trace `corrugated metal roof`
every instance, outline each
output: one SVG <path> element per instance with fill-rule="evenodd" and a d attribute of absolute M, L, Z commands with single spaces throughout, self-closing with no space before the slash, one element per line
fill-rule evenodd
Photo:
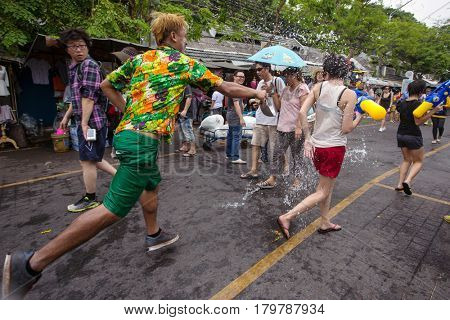
<path fill-rule="evenodd" d="M 223 52 L 212 50 L 208 50 L 196 48 L 188 47 L 186 49 L 186 54 L 191 57 L 197 59 L 203 60 L 218 61 L 235 61 L 248 62 L 247 58 L 252 55 L 247 53 L 234 52 L 230 52 L 228 47 L 228 51 Z"/>

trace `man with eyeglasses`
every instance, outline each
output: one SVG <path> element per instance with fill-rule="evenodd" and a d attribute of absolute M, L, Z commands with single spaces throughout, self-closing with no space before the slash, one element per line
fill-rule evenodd
<path fill-rule="evenodd" d="M 273 116 L 268 116 L 264 114 L 260 106 L 256 112 L 256 124 L 253 130 L 252 145 L 252 158 L 251 169 L 249 172 L 245 173 L 240 176 L 243 179 L 254 179 L 259 177 L 258 170 L 258 165 L 261 149 L 268 141 L 268 152 L 270 164 L 273 159 L 273 153 L 276 137 L 276 131 L 278 120 L 278 111 L 274 104 L 272 96 L 275 95 L 279 95 L 285 87 L 285 83 L 281 78 L 272 76 L 270 64 L 258 62 L 256 65 L 256 71 L 259 78 L 261 79 L 256 90 L 268 90 L 268 96 L 265 101 L 266 105 L 270 110 Z"/>
<path fill-rule="evenodd" d="M 78 128 L 79 154 L 79 158 L 83 173 L 83 178 L 86 192 L 79 201 L 66 207 L 69 212 L 81 212 L 99 206 L 96 196 L 97 168 L 115 176 L 116 169 L 103 159 L 107 135 L 107 120 L 105 112 L 107 101 L 100 88 L 100 85 L 103 79 L 99 64 L 89 56 L 89 49 L 91 42 L 90 38 L 84 30 L 80 29 L 70 29 L 61 33 L 60 38 L 60 42 L 64 47 L 71 59 L 71 63 L 69 67 L 69 77 L 71 93 L 71 101 L 70 106 L 61 122 L 60 127 L 65 130 L 72 114 Z M 87 129 L 95 129 L 96 133 L 96 137 L 95 141 L 87 141 Z"/>

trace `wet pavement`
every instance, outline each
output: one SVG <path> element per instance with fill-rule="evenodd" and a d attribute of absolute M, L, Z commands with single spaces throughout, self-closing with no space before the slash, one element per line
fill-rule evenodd
<path fill-rule="evenodd" d="M 159 217 L 162 227 L 178 231 L 181 239 L 172 246 L 157 252 L 146 253 L 144 247 L 144 221 L 139 208 L 135 206 L 128 216 L 109 228 L 87 243 L 53 263 L 29 295 L 27 299 L 198 299 L 223 298 L 248 299 L 450 299 L 450 225 L 441 219 L 450 213 L 450 126 L 448 120 L 441 145 L 431 145 L 431 127 L 422 127 L 427 156 L 423 170 L 413 183 L 414 196 L 408 197 L 389 188 L 396 185 L 399 173 L 394 170 L 402 160 L 395 138 L 396 127 L 389 125 L 387 131 L 379 134 L 377 126 L 364 125 L 350 134 L 346 159 L 336 185 L 332 201 L 335 222 L 343 226 L 343 231 L 325 235 L 315 233 L 314 222 L 318 217 L 318 209 L 314 209 L 298 218 L 292 226 L 292 233 L 299 233 L 287 242 L 281 237 L 276 224 L 276 217 L 301 201 L 314 187 L 317 176 L 311 167 L 306 168 L 302 186 L 296 190 L 290 189 L 291 177 L 282 177 L 274 190 L 257 190 L 256 182 L 238 178 L 248 167 L 226 163 L 223 142 L 214 142 L 214 152 L 200 151 L 194 158 L 184 158 L 174 150 L 176 145 L 162 147 L 159 163 L 163 178 L 159 198 Z M 0 153 L 0 257 L 9 251 L 40 247 L 64 229 L 77 215 L 66 211 L 66 206 L 81 197 L 83 188 L 82 177 L 76 152 L 57 154 L 49 147 Z M 111 177 L 100 172 L 97 185 L 100 198 L 106 193 Z M 243 149 L 243 159 L 249 158 L 251 149 Z M 263 176 L 268 175 L 263 165 Z"/>

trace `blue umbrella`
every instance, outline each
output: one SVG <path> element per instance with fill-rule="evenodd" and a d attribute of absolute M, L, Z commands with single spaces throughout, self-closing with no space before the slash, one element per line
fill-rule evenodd
<path fill-rule="evenodd" d="M 267 47 L 261 50 L 249 58 L 247 59 L 256 62 L 261 62 L 279 66 L 294 67 L 300 68 L 306 66 L 306 64 L 300 56 L 293 51 L 277 44 L 276 46 Z"/>

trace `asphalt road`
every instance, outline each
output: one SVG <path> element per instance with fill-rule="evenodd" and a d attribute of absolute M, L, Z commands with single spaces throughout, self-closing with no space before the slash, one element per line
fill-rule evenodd
<path fill-rule="evenodd" d="M 276 217 L 298 203 L 314 188 L 317 177 L 311 167 L 307 168 L 300 190 L 290 190 L 290 177 L 282 177 L 274 190 L 257 190 L 255 181 L 242 180 L 238 177 L 247 167 L 226 163 L 223 143 L 214 142 L 214 151 L 202 152 L 188 160 L 174 151 L 176 145 L 162 147 L 159 163 L 163 178 L 159 198 L 159 216 L 162 227 L 177 231 L 181 239 L 169 248 L 146 254 L 144 247 L 145 228 L 142 214 L 137 206 L 123 219 L 77 249 L 58 260 L 46 270 L 42 278 L 30 293 L 27 299 L 369 299 L 449 299 L 450 226 L 441 217 L 450 213 L 450 125 L 448 120 L 441 145 L 431 145 L 431 127 L 423 127 L 426 153 L 431 152 L 426 159 L 424 168 L 413 184 L 415 196 L 407 197 L 388 188 L 396 185 L 398 174 L 395 170 L 402 157 L 396 145 L 394 125 L 389 125 L 387 132 L 379 133 L 376 126 L 363 126 L 350 134 L 346 160 L 337 182 L 332 202 L 334 221 L 342 225 L 343 231 L 322 236 L 316 232 L 318 211 L 314 209 L 298 218 L 291 228 L 296 235 L 286 243 L 277 230 Z M 11 250 L 38 248 L 61 231 L 78 215 L 66 212 L 66 206 L 79 198 L 84 190 L 76 153 L 55 154 L 50 147 L 0 153 L 0 256 Z M 99 173 L 98 192 L 101 198 L 106 192 L 111 178 L 105 173 Z M 243 159 L 250 157 L 250 149 L 243 149 Z"/>

